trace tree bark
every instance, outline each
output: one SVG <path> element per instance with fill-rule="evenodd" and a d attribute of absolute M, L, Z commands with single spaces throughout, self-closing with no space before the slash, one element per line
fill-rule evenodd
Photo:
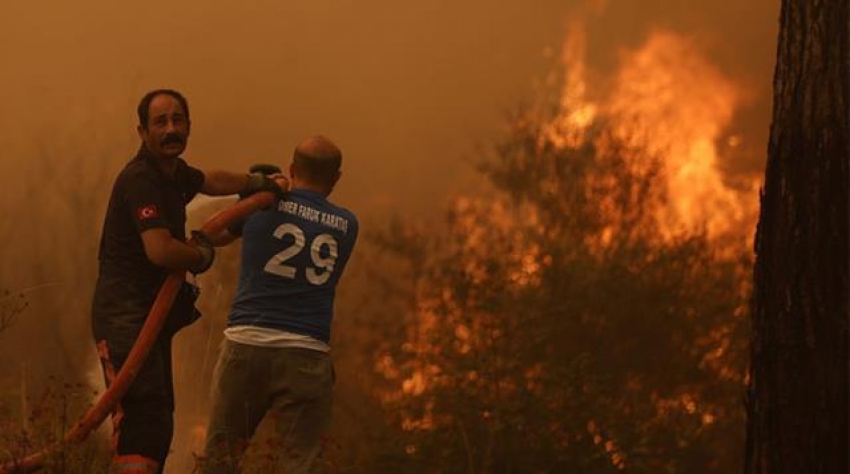
<path fill-rule="evenodd" d="M 755 264 L 750 374 L 747 401 L 746 473 L 836 474 L 849 472 L 848 373 L 848 320 L 850 316 L 850 297 L 848 240 L 850 160 L 850 0 L 783 0 L 774 83 L 774 106 L 760 216 L 755 241 L 756 260 Z"/>

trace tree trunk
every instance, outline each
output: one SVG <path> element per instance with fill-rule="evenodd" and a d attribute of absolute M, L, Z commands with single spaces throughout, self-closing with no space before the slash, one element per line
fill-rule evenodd
<path fill-rule="evenodd" d="M 848 320 L 850 316 L 850 296 L 848 240 L 848 182 L 850 178 L 850 64 L 850 0 L 783 0 L 774 85 L 774 107 L 759 224 L 755 240 L 756 260 L 755 264 L 750 376 L 747 403 L 746 473 L 841 474 L 848 472 L 848 429 L 848 382 Z"/>

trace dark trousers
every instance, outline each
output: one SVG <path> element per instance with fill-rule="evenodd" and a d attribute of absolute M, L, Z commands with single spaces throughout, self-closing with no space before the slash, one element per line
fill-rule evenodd
<path fill-rule="evenodd" d="M 173 435 L 173 422 L 174 400 L 172 374 L 171 337 L 161 337 L 153 346 L 146 360 L 126 394 L 112 412 L 113 435 L 112 446 L 116 458 L 134 455 L 141 456 L 158 462 L 160 471 L 168 454 Z M 98 341 L 98 352 L 102 362 L 107 385 L 110 385 L 126 359 L 130 349 L 122 339 L 111 340 L 107 337 Z"/>
<path fill-rule="evenodd" d="M 112 413 L 113 434 L 114 468 L 123 464 L 131 467 L 123 468 L 125 473 L 141 464 L 145 465 L 144 472 L 161 472 L 170 448 L 174 428 L 173 423 L 174 401 L 171 340 L 177 331 L 191 323 L 200 316 L 194 306 L 197 295 L 192 286 L 184 283 L 177 295 L 160 334 L 126 394 Z M 148 316 L 158 285 L 119 276 L 100 274 L 93 301 L 92 315 L 93 333 L 102 363 L 107 385 L 111 383 L 126 360 Z"/>
<path fill-rule="evenodd" d="M 174 334 L 201 316 L 193 306 L 197 295 L 192 286 L 184 282 L 167 317 L 161 333 L 129 389 L 112 414 L 113 434 L 113 448 L 117 464 L 125 461 L 131 465 L 138 464 L 138 456 L 157 462 L 160 473 L 172 442 L 174 402 L 171 341 Z M 93 333 L 102 363 L 107 385 L 111 383 L 127 358 L 146 320 L 160 282 L 141 282 L 125 276 L 100 274 L 93 299 L 92 317 Z"/>

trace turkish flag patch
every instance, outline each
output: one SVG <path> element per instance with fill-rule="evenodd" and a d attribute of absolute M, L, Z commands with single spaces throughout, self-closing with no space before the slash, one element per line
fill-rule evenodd
<path fill-rule="evenodd" d="M 137 216 L 140 221 L 159 217 L 157 206 L 152 204 L 142 207 L 137 210 Z"/>

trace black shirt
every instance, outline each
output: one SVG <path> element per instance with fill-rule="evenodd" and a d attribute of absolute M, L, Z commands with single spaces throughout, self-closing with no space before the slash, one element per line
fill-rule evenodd
<path fill-rule="evenodd" d="M 143 320 L 169 270 L 153 264 L 146 256 L 141 236 L 142 231 L 153 228 L 167 228 L 173 238 L 185 240 L 186 206 L 201 189 L 204 179 L 203 173 L 179 158 L 173 177 L 167 176 L 157 165 L 157 158 L 143 145 L 136 156 L 128 163 L 118 176 L 114 184 L 106 213 L 99 249 L 99 276 L 92 309 L 94 318 L 126 315 L 137 321 Z"/>

